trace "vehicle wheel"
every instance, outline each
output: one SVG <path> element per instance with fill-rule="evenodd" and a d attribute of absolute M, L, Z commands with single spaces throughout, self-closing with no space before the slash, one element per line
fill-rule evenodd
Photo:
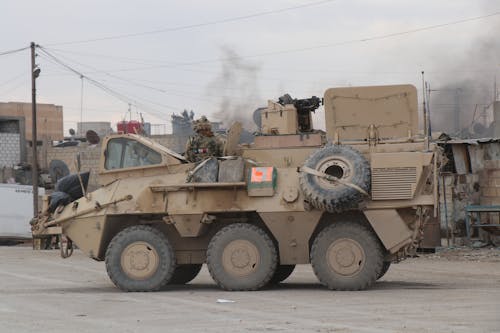
<path fill-rule="evenodd" d="M 170 278 L 169 284 L 185 284 L 191 281 L 197 276 L 200 271 L 202 267 L 202 264 L 181 264 L 183 265 L 178 265 L 175 269 L 171 279 Z"/>
<path fill-rule="evenodd" d="M 377 278 L 377 280 L 381 278 L 386 274 L 389 269 L 391 265 L 391 262 L 389 261 L 384 261 L 382 267 L 382 269 Z"/>
<path fill-rule="evenodd" d="M 175 261 L 174 252 L 166 237 L 158 230 L 150 226 L 140 225 L 126 228 L 115 236 L 108 247 L 105 258 L 107 272 L 110 278 L 117 287 L 125 291 L 153 291 L 158 290 L 169 282 L 173 274 L 175 266 Z"/>
<path fill-rule="evenodd" d="M 361 290 L 370 287 L 376 280 L 382 269 L 383 261 L 383 250 L 378 239 L 370 229 L 358 223 L 345 221 L 346 222 L 337 222 L 327 227 L 320 232 L 313 243 L 311 251 L 311 263 L 314 271 L 320 282 L 330 289 L 341 290 Z"/>
<path fill-rule="evenodd" d="M 237 223 L 225 227 L 218 232 L 210 241 L 207 253 L 207 265 L 210 273 L 215 282 L 222 288 L 226 290 L 256 290 L 267 284 L 273 276 L 276 269 L 278 259 L 276 249 L 270 237 L 260 228 L 251 224 Z"/>
<path fill-rule="evenodd" d="M 369 192 L 370 188 L 370 179 L 371 175 L 369 163 L 360 152 L 348 146 L 338 145 L 328 145 L 323 148 L 313 153 L 306 161 L 303 165 L 310 168 L 351 183 L 363 189 L 364 191 Z M 325 179 L 302 171 L 300 178 L 300 186 L 306 200 L 317 209 L 324 210 L 331 212 L 339 212 L 358 208 L 360 202 L 364 199 L 364 195 L 354 188 L 334 182 Z"/>
<path fill-rule="evenodd" d="M 273 276 L 269 282 L 269 284 L 277 284 L 285 280 L 291 275 L 295 268 L 295 265 L 278 265 L 275 272 Z"/>

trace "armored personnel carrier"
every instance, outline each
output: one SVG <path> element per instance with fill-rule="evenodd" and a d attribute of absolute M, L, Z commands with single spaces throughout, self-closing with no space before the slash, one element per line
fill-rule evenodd
<path fill-rule="evenodd" d="M 423 225 L 429 216 L 437 212 L 437 173 L 441 154 L 425 135 L 418 134 L 417 91 L 412 85 L 333 88 L 326 91 L 323 100 L 316 97 L 298 100 L 286 95 L 277 101 L 269 101 L 267 107 L 259 109 L 260 133 L 251 145 L 242 146 L 237 144 L 241 127 L 233 126 L 228 133 L 224 157 L 213 157 L 196 164 L 187 162 L 184 157 L 144 137 L 131 134 L 112 135 L 103 140 L 99 180 L 102 187 L 87 194 L 82 183 L 81 198 L 72 197 L 65 205 L 52 201 L 50 196 L 45 197 L 43 210 L 32 222 L 33 236 L 61 235 L 68 241 L 63 256 L 70 255 L 73 243 L 92 259 L 105 262 L 108 275 L 117 287 L 125 291 L 154 291 L 173 284 L 184 284 L 196 277 L 205 262 L 214 281 L 224 290 L 255 290 L 286 279 L 297 264 L 310 264 L 321 283 L 333 290 L 361 290 L 369 287 L 387 271 L 391 263 L 402 260 L 414 252 L 422 236 Z M 324 102 L 326 131 L 315 130 L 312 125 L 312 113 Z"/>

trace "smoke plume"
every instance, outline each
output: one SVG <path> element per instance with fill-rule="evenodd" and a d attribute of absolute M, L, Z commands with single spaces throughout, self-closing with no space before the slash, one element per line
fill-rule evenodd
<path fill-rule="evenodd" d="M 262 105 L 262 100 L 259 96 L 257 79 L 259 70 L 259 66 L 244 60 L 239 57 L 236 51 L 228 46 L 221 47 L 223 61 L 222 62 L 221 71 L 209 85 L 206 91 L 212 96 L 220 96 L 220 97 L 214 117 L 223 122 L 224 127 L 229 127 L 234 121 L 238 121 L 242 123 L 244 128 L 250 130 L 255 129 L 255 125 L 252 119 L 252 116 L 255 109 Z"/>
<path fill-rule="evenodd" d="M 490 107 L 495 98 L 494 86 L 500 60 L 500 40 L 496 32 L 500 31 L 500 25 L 497 24 L 496 28 L 484 33 L 482 38 L 478 38 L 471 44 L 470 48 L 461 54 L 454 54 L 446 60 L 435 64 L 434 70 L 437 74 L 437 80 L 432 80 L 430 104 L 432 127 L 433 131 L 445 132 L 453 136 L 463 138 L 488 136 L 492 134 L 488 129 L 492 121 Z M 440 73 L 448 73 L 441 77 Z"/>

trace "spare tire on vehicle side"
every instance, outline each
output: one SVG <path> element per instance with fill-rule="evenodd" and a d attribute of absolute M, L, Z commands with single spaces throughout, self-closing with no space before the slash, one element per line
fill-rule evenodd
<path fill-rule="evenodd" d="M 300 174 L 300 186 L 306 201 L 316 208 L 330 212 L 340 212 L 359 208 L 359 203 L 364 200 L 365 195 L 362 191 L 369 193 L 371 172 L 369 164 L 365 157 L 358 151 L 348 146 L 340 145 L 330 144 L 315 152 L 305 161 L 304 166 L 317 171 L 320 173 L 335 177 L 346 183 L 354 185 L 350 186 L 338 182 L 329 180 L 323 177 L 304 171 Z"/>

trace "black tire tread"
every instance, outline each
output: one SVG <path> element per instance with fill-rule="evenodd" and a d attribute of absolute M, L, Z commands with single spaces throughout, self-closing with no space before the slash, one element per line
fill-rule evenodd
<path fill-rule="evenodd" d="M 105 258 L 105 262 L 108 275 L 114 284 L 123 291 L 134 292 L 140 291 L 145 292 L 155 291 L 159 290 L 168 283 L 175 269 L 175 258 L 173 249 L 167 239 L 161 231 L 148 225 L 136 225 L 127 228 L 118 233 L 111 241 L 106 251 Z M 119 263 L 113 260 L 113 255 L 118 255 L 117 253 L 113 253 L 116 247 L 120 247 L 122 242 L 126 241 L 128 237 L 138 232 L 145 232 L 151 237 L 156 238 L 156 241 L 164 242 L 165 248 L 156 249 L 160 258 L 160 265 L 159 269 L 163 269 L 165 271 L 162 280 L 158 283 L 146 283 L 142 286 L 134 286 L 125 278 Z"/>
<path fill-rule="evenodd" d="M 299 178 L 299 184 L 305 199 L 314 207 L 320 210 L 331 212 L 341 212 L 358 208 L 360 203 L 364 198 L 362 193 L 350 187 L 342 186 L 334 190 L 321 188 L 316 182 L 316 177 L 302 171 Z M 340 155 L 350 160 L 354 167 L 354 176 L 352 182 L 367 192 L 370 192 L 370 183 L 371 175 L 369 162 L 364 158 L 362 154 L 350 146 L 330 144 L 315 152 L 305 161 L 304 165 L 313 169 L 317 169 L 317 163 L 325 157 L 329 155 L 333 157 L 336 155 Z"/>
<path fill-rule="evenodd" d="M 389 261 L 384 261 L 382 267 L 381 271 L 378 276 L 377 279 L 377 280 L 381 278 L 386 274 L 389 269 L 391 265 L 391 262 Z"/>
<path fill-rule="evenodd" d="M 366 289 L 374 284 L 382 269 L 384 252 L 379 240 L 372 230 L 360 223 L 351 221 L 338 221 L 326 227 L 318 234 L 313 243 L 311 250 L 311 264 L 314 272 L 322 284 L 333 290 L 347 291 L 362 290 Z M 321 259 L 325 255 L 318 252 L 322 250 L 319 247 L 321 242 L 326 241 L 332 236 L 343 233 L 355 235 L 360 235 L 366 240 L 372 249 L 364 249 L 366 260 L 365 264 L 373 266 L 371 269 L 363 269 L 359 274 L 354 281 L 343 281 L 332 276 L 331 271 L 326 268 L 327 264 L 323 265 Z M 371 256 L 371 260 L 367 259 Z"/>
<path fill-rule="evenodd" d="M 212 278 L 222 289 L 230 291 L 254 291 L 262 288 L 270 281 L 274 274 L 278 262 L 278 258 L 276 248 L 273 242 L 264 230 L 257 226 L 246 223 L 235 223 L 227 226 L 220 230 L 212 239 L 209 244 L 207 252 L 207 265 Z M 258 236 L 262 238 L 271 252 L 271 269 L 269 269 L 266 276 L 257 284 L 247 287 L 233 287 L 225 281 L 219 277 L 224 269 L 221 263 L 218 262 L 216 245 L 220 238 L 224 237 L 227 233 L 237 232 L 239 230 L 243 230 L 246 232 L 256 232 Z"/>

